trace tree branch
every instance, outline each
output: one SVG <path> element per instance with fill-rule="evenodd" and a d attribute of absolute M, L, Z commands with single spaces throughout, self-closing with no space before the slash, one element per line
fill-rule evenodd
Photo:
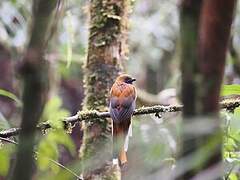
<path fill-rule="evenodd" d="M 101 118 L 99 119 L 105 118 L 109 118 L 110 116 L 109 112 L 101 112 L 94 110 L 90 110 L 92 111 L 79 111 L 76 115 L 68 117 L 63 120 L 63 123 L 66 130 L 69 124 L 73 125 L 78 122 L 92 120 L 90 119 Z M 172 106 L 172 105 L 168 106 L 156 105 L 157 106 L 142 107 L 135 110 L 133 116 L 139 115 L 152 114 L 156 114 L 158 117 L 160 113 L 177 112 L 183 111 L 182 110 L 183 106 L 181 105 Z M 220 107 L 221 109 L 225 109 L 230 112 L 234 112 L 235 108 L 240 107 L 240 100 L 239 98 L 237 99 L 230 99 L 224 100 L 220 102 Z M 0 131 L 0 137 L 5 138 L 15 136 L 19 134 L 20 128 L 11 128 L 6 130 Z M 43 122 L 45 123 L 42 123 L 37 126 L 39 130 L 46 130 L 52 127 L 51 126 L 48 122 Z"/>

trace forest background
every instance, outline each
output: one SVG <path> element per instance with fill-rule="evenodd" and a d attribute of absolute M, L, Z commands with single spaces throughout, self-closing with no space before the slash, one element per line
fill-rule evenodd
<path fill-rule="evenodd" d="M 227 2 L 222 1 L 216 6 L 216 0 L 194 2 L 190 0 L 138 0 L 134 1 L 96 0 L 89 1 L 83 0 L 54 1 L 40 0 L 2 0 L 0 4 L 0 133 L 1 140 L 0 153 L 0 171 L 1 179 L 64 179 L 95 179 L 99 178 L 104 179 L 157 179 L 161 176 L 165 179 L 203 177 L 218 178 L 222 176 L 226 179 L 240 179 L 240 157 L 239 153 L 240 143 L 240 111 L 239 107 L 240 81 L 240 51 L 240 19 L 239 6 L 234 0 Z M 156 105 L 163 105 L 154 110 L 133 117 L 133 136 L 130 140 L 129 151 L 129 172 L 120 174 L 120 168 L 112 167 L 108 160 L 111 159 L 111 128 L 109 118 L 98 118 L 98 112 L 107 112 L 109 89 L 119 72 L 127 72 L 137 79 L 136 83 L 138 95 L 137 105 L 140 113 L 142 107 L 152 107 Z M 67 117 L 73 117 L 74 123 L 61 123 Z M 203 36 L 207 31 L 206 42 L 203 38 L 197 42 L 198 32 Z M 200 58 L 209 60 L 206 64 L 196 63 Z M 217 19 L 215 24 L 207 21 L 211 16 Z M 34 128 L 38 123 L 42 123 L 40 132 Z M 19 130 L 14 127 L 21 127 L 22 131 L 18 137 Z M 217 103 L 221 101 L 220 114 Z M 188 124 L 187 130 L 183 128 L 183 124 Z M 200 14 L 207 11 L 208 17 Z M 182 133 L 183 129 L 193 134 Z M 189 159 L 184 159 L 185 155 L 191 155 Z M 183 113 L 178 112 L 183 109 L 180 104 L 184 105 Z M 209 86 L 208 81 L 213 83 Z"/>

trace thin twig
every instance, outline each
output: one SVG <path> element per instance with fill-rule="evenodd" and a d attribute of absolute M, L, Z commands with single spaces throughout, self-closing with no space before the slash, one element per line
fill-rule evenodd
<path fill-rule="evenodd" d="M 66 130 L 69 124 L 73 125 L 78 122 L 91 120 L 92 119 L 102 119 L 111 117 L 109 112 L 100 112 L 95 110 L 91 110 L 89 111 L 79 111 L 76 115 L 68 117 L 63 120 L 64 128 L 65 126 Z M 157 114 L 172 112 L 178 112 L 182 111 L 183 107 L 182 105 L 169 105 L 171 106 L 154 105 L 156 106 L 142 107 L 135 110 L 133 116 L 137 115 L 154 114 L 159 115 Z M 225 109 L 230 112 L 233 112 L 235 108 L 240 107 L 240 100 L 239 98 L 237 99 L 230 99 L 224 100 L 220 102 L 220 107 L 221 109 Z M 11 128 L 6 130 L 0 131 L 0 137 L 1 137 L 5 138 L 15 136 L 19 134 L 20 128 Z M 51 125 L 47 122 L 38 125 L 37 128 L 40 130 L 46 130 L 52 127 L 51 126 Z"/>
<path fill-rule="evenodd" d="M 83 178 L 78 175 L 70 169 L 58 162 L 50 158 L 46 157 L 43 158 L 46 158 L 56 165 L 67 171 L 75 177 L 78 179 L 76 180 L 83 180 Z M 37 152 L 34 153 L 37 154 L 39 156 L 40 154 L 40 156 L 42 155 Z"/>
<path fill-rule="evenodd" d="M 12 128 L 8 129 L 0 131 L 0 137 L 6 138 L 9 137 L 15 136 L 19 134 L 20 130 L 20 128 Z"/>
<path fill-rule="evenodd" d="M 233 164 L 228 173 L 224 176 L 224 180 L 229 180 L 229 177 L 233 170 L 235 166 L 234 164 Z"/>
<path fill-rule="evenodd" d="M 12 140 L 8 138 L 6 138 L 0 137 L 0 140 L 3 141 L 17 145 L 19 144 L 13 140 Z"/>

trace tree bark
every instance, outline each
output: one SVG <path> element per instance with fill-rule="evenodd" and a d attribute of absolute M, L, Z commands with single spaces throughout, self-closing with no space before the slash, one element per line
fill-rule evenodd
<path fill-rule="evenodd" d="M 90 29 L 87 60 L 85 66 L 85 97 L 83 109 L 95 109 L 101 111 L 106 111 L 108 104 L 108 99 L 109 91 L 116 77 L 122 70 L 123 61 L 126 59 L 126 54 L 128 50 L 126 43 L 127 37 L 128 15 L 128 0 L 111 0 L 107 1 L 103 0 L 91 0 L 90 5 Z M 96 178 L 96 173 L 98 177 L 106 178 L 107 176 L 95 171 L 95 176 L 93 170 L 97 168 L 101 168 L 106 162 L 106 160 L 110 160 L 112 156 L 112 149 L 111 122 L 108 118 L 101 120 L 97 119 L 93 119 L 90 121 L 85 123 L 83 143 L 80 151 L 80 155 L 84 160 L 85 171 L 92 171 L 91 175 L 87 178 L 92 179 Z M 91 170 L 87 164 L 88 161 L 91 165 Z"/>
<path fill-rule="evenodd" d="M 197 45 L 198 33 L 199 23 L 200 9 L 202 4 L 202 0 L 197 1 L 191 0 L 183 0 L 181 5 L 180 14 L 180 34 L 181 60 L 182 82 L 182 86 L 181 95 L 182 103 L 186 106 L 183 110 L 184 116 L 193 116 L 196 112 L 195 101 L 196 103 L 196 90 L 195 75 L 197 72 Z"/>
<path fill-rule="evenodd" d="M 180 20 L 181 42 L 182 53 L 181 57 L 182 83 L 182 99 L 184 107 L 183 110 L 183 144 L 181 153 L 181 157 L 186 160 L 190 157 L 189 162 L 192 165 L 185 169 L 179 179 L 203 178 L 204 173 L 208 173 L 210 168 L 215 169 L 217 173 L 212 179 L 220 179 L 223 174 L 221 162 L 222 162 L 222 141 L 221 122 L 219 118 L 219 97 L 225 62 L 226 53 L 232 20 L 234 8 L 236 4 L 235 0 L 226 1 L 222 0 L 204 0 L 200 1 L 188 0 L 183 0 L 181 4 Z M 196 134 L 189 134 L 187 126 L 191 124 Z M 203 123 L 204 127 L 204 131 L 197 130 L 199 123 Z"/>
<path fill-rule="evenodd" d="M 19 138 L 19 144 L 17 153 L 17 157 L 16 161 L 15 166 L 11 175 L 11 179 L 16 180 L 29 180 L 32 178 L 34 161 L 33 152 L 34 142 L 35 136 L 36 126 L 39 120 L 45 104 L 47 98 L 48 88 L 48 65 L 44 57 L 44 53 L 46 49 L 46 46 L 49 40 L 49 35 L 51 27 L 53 20 L 53 13 L 57 6 L 60 1 L 56 0 L 33 0 L 33 16 L 30 40 L 21 66 L 20 71 L 23 77 L 24 86 L 23 95 L 23 108 L 22 117 L 21 130 Z"/>

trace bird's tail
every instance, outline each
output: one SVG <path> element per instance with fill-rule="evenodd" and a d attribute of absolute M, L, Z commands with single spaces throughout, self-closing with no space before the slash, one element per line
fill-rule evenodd
<path fill-rule="evenodd" d="M 115 123 L 113 123 L 113 157 L 114 159 L 118 159 L 120 163 L 120 165 L 122 165 L 127 162 L 127 154 L 126 154 L 128 147 L 129 136 L 132 134 L 131 126 L 130 123 L 124 125 Z"/>
<path fill-rule="evenodd" d="M 129 143 L 129 138 L 132 137 L 132 123 L 130 123 L 127 135 L 125 138 L 124 147 L 124 151 L 127 152 Z"/>

